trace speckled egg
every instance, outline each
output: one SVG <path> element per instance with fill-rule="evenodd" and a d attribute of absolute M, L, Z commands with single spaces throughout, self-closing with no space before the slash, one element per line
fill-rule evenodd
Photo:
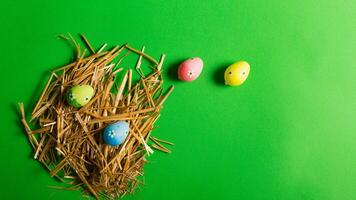
<path fill-rule="evenodd" d="M 239 61 L 229 66 L 226 70 L 224 76 L 226 85 L 234 86 L 238 86 L 244 83 L 245 81 L 248 77 L 250 70 L 250 66 L 247 62 L 243 61 Z"/>
<path fill-rule="evenodd" d="M 193 81 L 197 79 L 201 73 L 203 68 L 203 62 L 201 58 L 195 57 L 196 58 L 191 58 L 187 60 L 186 60 L 179 65 L 178 72 L 178 78 L 183 81 L 189 81 L 187 82 Z"/>
<path fill-rule="evenodd" d="M 103 135 L 103 139 L 105 143 L 111 146 L 116 146 L 122 144 L 125 140 L 129 132 L 129 125 L 127 122 L 123 121 L 118 121 L 118 122 L 108 125 L 104 130 Z"/>
<path fill-rule="evenodd" d="M 76 85 L 78 86 L 74 86 L 68 90 L 67 95 L 67 100 L 68 104 L 72 106 L 77 108 L 81 107 L 85 105 L 91 100 L 94 95 L 94 89 L 89 85 Z"/>

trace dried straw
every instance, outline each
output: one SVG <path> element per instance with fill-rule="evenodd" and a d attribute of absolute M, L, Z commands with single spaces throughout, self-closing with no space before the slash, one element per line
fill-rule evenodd
<path fill-rule="evenodd" d="M 172 145 L 172 143 L 150 136 L 164 102 L 175 87 L 171 86 L 167 92 L 163 94 L 161 68 L 165 57 L 163 54 L 159 62 L 144 52 L 144 47 L 139 51 L 127 45 L 117 46 L 105 52 L 106 44 L 96 52 L 85 37 L 81 36 L 91 55 L 85 57 L 86 49 L 82 50 L 79 44 L 70 36 L 60 36 L 71 42 L 77 50 L 77 59 L 72 63 L 53 71 L 32 112 L 31 124 L 27 123 L 23 103 L 20 103 L 21 121 L 24 126 L 28 139 L 34 150 L 34 157 L 48 169 L 51 175 L 70 185 L 62 189 L 71 190 L 82 190 L 86 194 L 91 194 L 97 199 L 101 197 L 113 199 L 133 192 L 140 182 L 139 176 L 143 175 L 143 165 L 147 162 L 146 156 L 152 154 L 154 149 L 169 153 L 171 151 L 161 144 Z M 119 120 L 124 120 L 128 122 L 131 128 L 129 133 L 124 143 L 117 147 L 110 147 L 103 142 L 101 134 L 103 129 L 109 124 Z M 89 84 L 95 89 L 96 93 L 93 99 L 86 105 L 79 109 L 70 106 L 66 103 L 65 94 L 68 88 L 78 84 Z M 121 62 L 130 52 L 139 55 L 135 69 L 141 78 L 136 84 L 132 84 L 132 69 L 126 72 L 120 84 L 116 86 L 115 76 L 124 70 L 118 67 Z M 142 59 L 146 59 L 150 63 L 151 73 L 145 76 L 141 68 Z M 114 88 L 118 89 L 116 93 L 112 92 Z M 37 127 L 33 131 L 30 127 Z"/>

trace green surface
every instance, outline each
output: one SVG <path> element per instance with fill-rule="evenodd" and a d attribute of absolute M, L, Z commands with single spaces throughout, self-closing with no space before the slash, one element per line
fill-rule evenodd
<path fill-rule="evenodd" d="M 68 63 L 73 55 L 65 42 L 56 39 L 56 35 L 62 33 L 84 33 L 97 49 L 104 42 L 111 44 L 122 44 L 128 42 L 139 49 L 144 44 L 148 53 L 159 59 L 160 53 L 166 53 L 166 85 L 175 84 L 176 89 L 168 101 L 158 123 L 159 127 L 153 134 L 176 143 L 172 154 L 154 153 L 145 169 L 145 185 L 133 195 L 125 199 L 267 199 L 298 199 L 347 200 L 356 199 L 356 31 L 356 2 L 352 0 L 337 1 L 329 0 L 272 1 L 244 0 L 229 1 L 221 0 L 197 1 L 104 1 L 66 1 L 54 2 L 4 1 L 0 8 L 1 103 L 0 166 L 0 199 L 81 199 L 81 193 L 51 189 L 47 186 L 59 184 L 32 158 L 32 151 L 20 125 L 15 107 L 17 102 L 23 101 L 29 110 L 38 96 L 50 69 Z M 205 62 L 204 71 L 199 79 L 191 83 L 177 82 L 173 76 L 175 67 L 182 59 L 199 55 Z M 236 60 L 247 60 L 251 66 L 250 76 L 243 86 L 233 88 L 222 85 L 223 69 Z"/>

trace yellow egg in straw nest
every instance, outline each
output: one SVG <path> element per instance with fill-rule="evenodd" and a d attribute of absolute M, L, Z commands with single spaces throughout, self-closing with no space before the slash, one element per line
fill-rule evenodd
<path fill-rule="evenodd" d="M 171 151 L 164 146 L 173 144 L 156 138 L 151 135 L 164 103 L 173 90 L 174 86 L 170 86 L 168 90 L 163 89 L 162 65 L 165 57 L 164 53 L 158 61 L 146 54 L 144 46 L 140 51 L 126 44 L 117 46 L 107 50 L 106 43 L 96 51 L 82 34 L 81 37 L 86 48 L 82 48 L 80 44 L 69 34 L 60 36 L 76 48 L 77 56 L 74 62 L 54 70 L 51 74 L 28 120 L 24 110 L 23 103 L 20 103 L 21 121 L 24 126 L 28 139 L 34 150 L 34 158 L 44 165 L 49 171 L 50 175 L 67 184 L 63 189 L 76 190 L 82 191 L 85 195 L 102 198 L 116 199 L 134 191 L 142 183 L 143 167 L 147 161 L 146 156 L 152 154 L 154 149 L 169 153 Z M 111 146 L 105 143 L 102 136 L 104 128 L 118 121 L 124 121 L 130 128 L 121 144 L 116 146 Z M 80 97 L 85 99 L 74 105 L 66 100 L 68 92 L 74 87 L 79 85 L 86 85 L 90 94 L 85 97 L 85 92 L 79 91 Z M 137 55 L 137 61 L 132 62 L 133 69 L 123 70 L 120 65 L 128 54 Z M 151 72 L 144 74 L 143 63 L 147 63 L 147 68 Z M 122 77 L 121 81 L 115 81 L 115 78 L 119 73 Z M 137 72 L 137 79 L 135 82 L 133 71 Z M 71 93 L 70 98 L 75 98 Z"/>

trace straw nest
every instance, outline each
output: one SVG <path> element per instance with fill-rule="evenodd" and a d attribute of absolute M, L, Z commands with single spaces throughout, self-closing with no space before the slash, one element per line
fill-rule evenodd
<path fill-rule="evenodd" d="M 143 165 L 147 162 L 146 156 L 152 153 L 154 148 L 168 153 L 170 152 L 163 144 L 172 144 L 151 136 L 154 124 L 159 117 L 163 104 L 173 89 L 172 85 L 167 92 L 163 92 L 162 84 L 163 80 L 161 68 L 165 57 L 163 54 L 158 62 L 144 52 L 144 47 L 140 50 L 136 50 L 128 45 L 116 46 L 106 51 L 106 43 L 96 52 L 86 38 L 82 36 L 86 48 L 82 48 L 80 44 L 69 35 L 61 37 L 73 44 L 77 52 L 77 58 L 70 64 L 53 71 L 39 99 L 32 112 L 29 122 L 25 119 L 24 105 L 20 102 L 21 119 L 26 131 L 29 140 L 34 150 L 34 157 L 48 169 L 52 177 L 56 177 L 65 183 L 70 184 L 65 189 L 82 191 L 87 195 L 91 194 L 97 199 L 101 197 L 112 199 L 120 197 L 132 192 L 142 182 L 139 177 L 143 175 Z M 124 120 L 129 123 L 130 131 L 124 143 L 116 147 L 111 147 L 105 144 L 102 138 L 102 131 L 109 124 L 119 120 Z M 66 104 L 65 93 L 71 86 L 89 84 L 95 89 L 95 95 L 88 104 L 80 108 L 75 108 Z M 131 69 L 125 72 L 120 66 L 121 61 L 130 53 L 137 54 L 138 58 L 135 69 L 140 79 L 133 84 L 133 73 Z M 144 60 L 148 61 L 151 71 L 146 76 L 140 66 Z M 124 73 L 121 83 L 114 78 L 120 73 Z M 90 55 L 86 55 L 89 49 Z"/>

